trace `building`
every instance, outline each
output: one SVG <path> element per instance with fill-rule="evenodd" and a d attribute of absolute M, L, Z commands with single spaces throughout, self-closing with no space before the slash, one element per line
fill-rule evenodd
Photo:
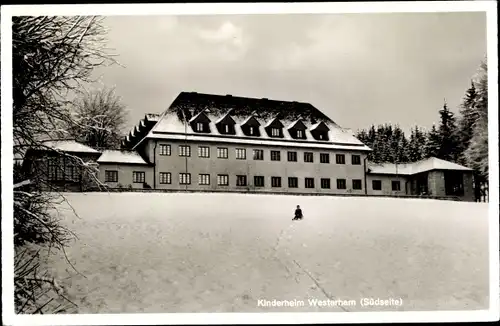
<path fill-rule="evenodd" d="M 372 195 L 398 195 L 421 196 L 444 197 L 452 197 L 466 201 L 474 201 L 475 199 L 473 184 L 473 173 L 472 169 L 453 163 L 433 157 L 415 163 L 399 164 L 380 164 L 368 163 L 367 168 L 367 194 Z"/>
<path fill-rule="evenodd" d="M 100 152 L 96 150 L 72 140 L 52 140 L 43 142 L 37 147 L 28 149 L 25 154 L 22 165 L 22 170 L 26 178 L 35 181 L 31 184 L 40 186 L 42 190 L 51 191 L 85 191 L 96 187 L 94 174 L 88 173 L 94 171 L 97 173 L 98 166 L 96 160 L 101 156 Z M 86 164 L 90 167 L 84 171 L 81 164 Z"/>
<path fill-rule="evenodd" d="M 356 138 L 351 131 L 342 128 L 309 103 L 290 102 L 193 93 L 181 93 L 161 116 L 147 115 L 129 134 L 123 144 L 124 148 L 136 151 L 153 165 L 152 188 L 174 190 L 212 190 L 296 193 L 329 193 L 333 194 L 364 193 L 363 181 L 367 153 L 371 150 Z"/>
<path fill-rule="evenodd" d="M 451 197 L 463 200 L 473 200 L 472 190 L 472 171 L 462 166 L 434 158 L 406 165 L 377 165 L 366 161 L 371 149 L 358 140 L 351 131 L 340 126 L 309 103 L 292 102 L 183 92 L 177 97 L 166 111 L 161 114 L 147 114 L 124 139 L 121 150 L 109 150 L 98 152 L 87 147 L 79 147 L 73 142 L 57 147 L 62 151 L 70 149 L 72 153 L 84 154 L 98 165 L 97 186 L 104 185 L 110 188 L 139 189 L 150 189 L 170 191 L 223 191 L 312 194 L 417 196 Z M 49 180 L 59 182 L 59 176 L 54 177 L 49 172 Z M 75 184 L 75 190 L 89 187 Z M 70 181 L 83 180 L 75 176 Z"/>

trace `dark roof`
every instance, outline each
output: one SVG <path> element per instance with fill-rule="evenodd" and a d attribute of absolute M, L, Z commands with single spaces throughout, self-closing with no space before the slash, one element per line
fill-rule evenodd
<path fill-rule="evenodd" d="M 245 119 L 254 114 L 261 119 L 268 120 L 276 117 L 285 120 L 295 120 L 301 118 L 312 123 L 323 121 L 333 123 L 332 120 L 312 105 L 308 103 L 283 101 L 265 99 L 241 97 L 229 95 L 221 95 L 205 94 L 193 92 L 181 92 L 171 105 L 169 110 L 177 112 L 179 119 L 183 121 L 183 112 L 188 120 L 201 111 L 208 110 L 212 116 L 223 116 L 231 109 L 231 116 Z"/>
<path fill-rule="evenodd" d="M 191 92 L 181 92 L 163 114 L 159 118 L 152 128 L 149 123 L 145 128 L 139 123 L 139 129 L 131 132 L 124 143 L 124 148 L 135 148 L 144 138 L 166 138 L 173 139 L 180 136 L 185 137 L 189 135 L 198 139 L 212 141 L 217 139 L 231 142 L 224 133 L 222 135 L 216 124 L 223 117 L 230 118 L 235 121 L 235 129 L 231 136 L 235 140 L 252 143 L 256 141 L 264 145 L 263 141 L 284 141 L 283 145 L 300 141 L 291 136 L 288 129 L 283 131 L 283 135 L 277 138 L 266 134 L 265 129 L 274 121 L 281 126 L 292 126 L 299 118 L 306 128 L 305 133 L 306 137 L 299 142 L 322 144 L 323 147 L 342 148 L 348 146 L 362 150 L 370 150 L 353 135 L 352 131 L 340 127 L 326 115 L 310 104 L 293 101 L 280 101 L 265 99 L 249 98 L 226 95 L 203 94 Z M 207 118 L 208 132 L 200 133 L 194 130 L 191 122 L 193 117 L 206 117 Z M 307 128 L 313 128 L 321 125 L 329 135 L 324 139 L 318 140 Z M 250 119 L 259 130 L 255 135 L 247 135 L 241 127 Z"/>

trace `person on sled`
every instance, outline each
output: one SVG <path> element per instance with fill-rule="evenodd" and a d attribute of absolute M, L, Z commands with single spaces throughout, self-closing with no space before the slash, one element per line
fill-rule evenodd
<path fill-rule="evenodd" d="M 302 211 L 299 205 L 297 205 L 297 207 L 295 211 L 295 217 L 291 220 L 299 220 L 303 219 L 303 216 Z"/>

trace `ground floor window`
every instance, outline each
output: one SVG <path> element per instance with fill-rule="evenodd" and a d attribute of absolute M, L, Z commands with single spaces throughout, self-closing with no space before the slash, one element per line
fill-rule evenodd
<path fill-rule="evenodd" d="M 51 181 L 67 181 L 78 182 L 80 178 L 81 172 L 81 167 L 77 164 L 73 158 L 69 157 L 53 157 L 49 158 L 47 162 L 48 172 L 47 178 Z"/>
<path fill-rule="evenodd" d="M 223 175 L 219 174 L 218 176 L 217 174 L 217 182 L 219 186 L 228 186 L 229 184 L 229 176 L 227 175 Z"/>
<path fill-rule="evenodd" d="M 105 171 L 105 182 L 118 182 L 118 171 L 106 170 Z"/>
<path fill-rule="evenodd" d="M 362 188 L 362 180 L 358 179 L 354 179 L 353 181 L 352 179 L 352 186 L 353 190 L 361 190 Z"/>
<path fill-rule="evenodd" d="M 145 172 L 143 172 L 133 171 L 133 183 L 144 183 L 145 181 Z"/>
<path fill-rule="evenodd" d="M 337 189 L 346 189 L 346 179 L 337 179 Z"/>
<path fill-rule="evenodd" d="M 462 196 L 464 193 L 463 177 L 463 173 L 456 171 L 448 171 L 444 173 L 445 183 L 445 191 L 446 195 L 457 196 Z"/>
<path fill-rule="evenodd" d="M 239 186 L 247 186 L 247 179 L 246 175 L 237 175 L 236 181 L 236 185 Z"/>
<path fill-rule="evenodd" d="M 264 177 L 262 176 L 254 176 L 254 186 L 257 187 L 264 187 Z"/>
<path fill-rule="evenodd" d="M 326 189 L 330 189 L 331 187 L 330 179 L 328 178 L 323 178 L 320 180 L 321 186 L 321 188 Z"/>
<path fill-rule="evenodd" d="M 167 172 L 160 172 L 159 177 L 160 184 L 171 184 L 171 173 Z"/>
<path fill-rule="evenodd" d="M 289 176 L 288 181 L 289 188 L 298 188 L 298 178 L 296 177 L 290 177 Z"/>
<path fill-rule="evenodd" d="M 399 191 L 401 190 L 401 186 L 400 181 L 392 181 L 392 191 Z"/>
<path fill-rule="evenodd" d="M 272 188 L 273 187 L 281 187 L 281 177 L 271 177 Z"/>
<path fill-rule="evenodd" d="M 191 184 L 191 174 L 189 173 L 180 173 L 179 176 L 179 183 L 182 184 L 186 185 L 187 184 Z"/>
<path fill-rule="evenodd" d="M 373 190 L 382 190 L 382 181 L 380 180 L 372 180 L 372 186 Z"/>
<path fill-rule="evenodd" d="M 199 174 L 199 185 L 210 185 L 210 175 L 208 174 Z"/>
<path fill-rule="evenodd" d="M 316 187 L 314 185 L 314 178 L 305 178 L 305 188 L 312 188 Z"/>

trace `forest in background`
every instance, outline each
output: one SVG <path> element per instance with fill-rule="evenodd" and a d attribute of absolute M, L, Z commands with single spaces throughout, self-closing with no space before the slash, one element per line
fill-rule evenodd
<path fill-rule="evenodd" d="M 453 162 L 472 168 L 475 173 L 476 182 L 486 183 L 488 179 L 488 108 L 487 63 L 483 60 L 478 72 L 471 81 L 471 85 L 466 91 L 460 105 L 457 116 L 450 110 L 446 102 L 438 112 L 440 120 L 429 130 L 414 125 L 408 137 L 398 125 L 386 124 L 375 126 L 360 130 L 356 134 L 357 138 L 373 150 L 368 156 L 368 160 L 375 163 L 387 163 L 400 164 L 414 162 L 430 157 L 434 157 Z"/>

